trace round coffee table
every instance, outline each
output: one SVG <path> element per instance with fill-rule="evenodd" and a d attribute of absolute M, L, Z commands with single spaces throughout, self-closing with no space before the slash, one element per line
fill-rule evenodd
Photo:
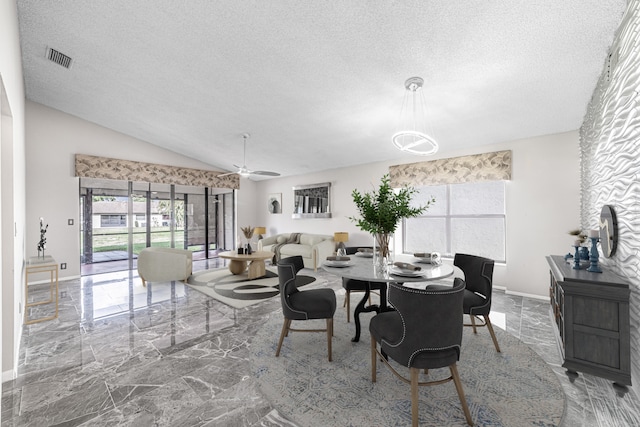
<path fill-rule="evenodd" d="M 253 279 L 263 277 L 266 273 L 265 264 L 265 260 L 273 257 L 273 253 L 268 251 L 257 251 L 250 254 L 239 254 L 235 251 L 229 251 L 225 252 L 219 253 L 219 257 L 230 260 L 229 269 L 232 274 L 237 275 L 244 273 L 248 266 L 248 270 L 247 274 L 249 279 Z"/>

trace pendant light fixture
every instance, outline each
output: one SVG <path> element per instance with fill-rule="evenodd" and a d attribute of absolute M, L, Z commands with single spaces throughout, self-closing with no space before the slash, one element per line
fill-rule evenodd
<path fill-rule="evenodd" d="M 406 80 L 405 85 L 406 90 L 400 115 L 398 131 L 393 135 L 392 140 L 394 146 L 402 151 L 418 155 L 433 155 L 438 151 L 439 147 L 434 138 L 427 133 L 426 112 L 426 106 L 422 89 L 424 81 L 421 77 L 412 77 Z"/>

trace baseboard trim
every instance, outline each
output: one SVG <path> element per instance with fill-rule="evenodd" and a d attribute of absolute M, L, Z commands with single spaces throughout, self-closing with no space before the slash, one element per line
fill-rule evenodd
<path fill-rule="evenodd" d="M 540 300 L 546 301 L 550 301 L 550 300 L 549 296 L 545 296 L 533 294 L 524 293 L 520 292 L 506 290 L 505 293 L 508 295 L 512 295 L 530 298 Z"/>
<path fill-rule="evenodd" d="M 17 372 L 13 369 L 11 370 L 10 370 L 2 372 L 2 383 L 4 383 L 10 381 L 11 381 L 17 378 Z"/>
<path fill-rule="evenodd" d="M 73 275 L 75 276 L 71 276 L 59 277 L 58 280 L 59 284 L 61 282 L 72 280 L 79 279 L 83 276 L 77 275 Z M 43 279 L 45 280 L 40 280 L 29 282 L 29 285 L 46 284 L 50 283 L 49 279 Z"/>

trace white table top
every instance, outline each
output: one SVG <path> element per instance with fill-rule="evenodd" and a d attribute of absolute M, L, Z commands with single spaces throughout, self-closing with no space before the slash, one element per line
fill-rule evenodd
<path fill-rule="evenodd" d="M 421 267 L 420 276 L 412 277 L 402 276 L 386 273 L 377 272 L 374 267 L 372 258 L 361 257 L 353 255 L 349 255 L 352 266 L 344 267 L 332 267 L 328 266 L 323 262 L 322 267 L 325 271 L 345 278 L 375 282 L 396 282 L 400 283 L 409 282 L 419 282 L 439 279 L 448 277 L 452 275 L 454 271 L 453 266 L 446 264 L 437 265 L 427 264 L 413 264 Z"/>

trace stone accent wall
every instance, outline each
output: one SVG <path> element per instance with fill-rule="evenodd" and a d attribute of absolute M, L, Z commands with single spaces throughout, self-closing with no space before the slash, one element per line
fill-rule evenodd
<path fill-rule="evenodd" d="M 618 219 L 619 239 L 616 254 L 610 259 L 601 258 L 602 264 L 626 279 L 631 285 L 631 341 L 632 381 L 635 387 L 640 386 L 640 249 L 640 147 L 640 0 L 629 0 L 622 22 L 616 34 L 609 57 L 605 62 L 604 68 L 590 103 L 580 131 L 581 181 L 581 228 L 586 229 L 598 229 L 599 216 L 603 205 L 608 204 L 614 207 Z"/>

